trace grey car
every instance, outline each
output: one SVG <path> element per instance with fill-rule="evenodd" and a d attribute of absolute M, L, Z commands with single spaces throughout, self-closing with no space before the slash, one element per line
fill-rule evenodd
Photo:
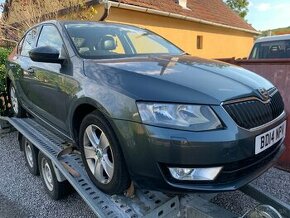
<path fill-rule="evenodd" d="M 228 191 L 237 189 L 256 178 L 274 164 L 284 149 L 283 141 L 285 137 L 286 121 L 282 97 L 276 87 L 265 79 L 249 71 L 232 65 L 190 56 L 174 45 L 151 31 L 131 26 L 111 23 L 106 23 L 67 21 L 47 21 L 30 28 L 10 56 L 7 65 L 7 83 L 14 116 L 22 117 L 30 114 L 43 125 L 61 135 L 76 145 L 81 151 L 84 164 L 88 174 L 97 187 L 109 194 L 122 193 L 134 181 L 138 186 L 143 187 L 174 192 L 201 191 Z"/>

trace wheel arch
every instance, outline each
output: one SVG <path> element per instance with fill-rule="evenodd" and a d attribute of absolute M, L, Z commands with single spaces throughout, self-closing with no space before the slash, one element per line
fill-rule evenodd
<path fill-rule="evenodd" d="M 71 135 L 76 142 L 78 142 L 78 135 L 81 123 L 85 116 L 91 113 L 96 110 L 103 116 L 105 117 L 107 121 L 111 124 L 111 123 L 108 119 L 110 116 L 109 112 L 100 104 L 97 102 L 89 98 L 83 98 L 79 100 L 78 100 L 72 108 L 70 112 L 69 119 L 70 120 L 69 127 Z"/>
<path fill-rule="evenodd" d="M 12 82 L 12 81 L 9 76 L 6 76 L 6 89 L 8 90 L 9 87 Z"/>
<path fill-rule="evenodd" d="M 97 110 L 101 116 L 103 116 L 107 122 L 107 124 L 111 127 L 116 139 L 119 143 L 121 151 L 125 160 L 125 164 L 128 170 L 129 170 L 128 165 L 128 161 L 127 163 L 128 158 L 125 157 L 128 156 L 124 153 L 124 149 L 122 145 L 122 141 L 119 137 L 118 129 L 117 128 L 112 120 L 112 116 L 111 115 L 102 105 L 95 101 L 89 98 L 83 98 L 78 101 L 75 105 L 71 111 L 69 116 L 70 118 L 70 134 L 77 144 L 79 147 L 78 143 L 79 139 L 78 137 L 81 123 L 85 116 L 92 112 Z"/>
<path fill-rule="evenodd" d="M 12 70 L 8 67 L 5 74 L 6 74 L 5 76 L 6 78 L 5 79 L 7 92 L 8 90 L 8 89 L 11 83 L 12 84 L 15 86 L 15 83 L 14 78 L 15 80 Z"/>

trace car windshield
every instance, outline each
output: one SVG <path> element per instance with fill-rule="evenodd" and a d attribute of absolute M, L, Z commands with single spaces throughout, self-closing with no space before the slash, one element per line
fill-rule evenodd
<path fill-rule="evenodd" d="M 278 41 L 272 41 L 256 43 L 254 47 L 250 56 L 250 59 L 271 59 L 290 58 L 290 40 L 280 40 Z"/>
<path fill-rule="evenodd" d="M 118 58 L 151 55 L 178 55 L 183 54 L 183 51 L 178 48 L 168 41 L 161 37 L 147 30 L 129 26 L 93 23 L 70 23 L 64 25 L 79 55 L 84 58 L 91 59 Z"/>

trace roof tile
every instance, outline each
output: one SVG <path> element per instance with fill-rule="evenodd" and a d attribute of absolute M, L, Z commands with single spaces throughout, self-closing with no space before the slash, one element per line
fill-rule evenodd
<path fill-rule="evenodd" d="M 176 3 L 176 0 L 114 0 L 114 1 L 127 4 L 159 10 L 167 12 L 179 14 L 191 17 L 221 24 L 239 28 L 252 31 L 256 31 L 256 30 L 231 9 L 221 0 L 206 0 L 208 1 L 200 0 L 188 0 L 187 6 L 190 10 L 183 9 L 180 5 Z"/>

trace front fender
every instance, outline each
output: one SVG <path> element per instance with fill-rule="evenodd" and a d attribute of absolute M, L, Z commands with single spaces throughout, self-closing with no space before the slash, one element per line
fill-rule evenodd
<path fill-rule="evenodd" d="M 84 96 L 80 98 L 73 102 L 69 108 L 68 115 L 68 123 L 69 129 L 71 136 L 75 135 L 74 130 L 73 118 L 78 109 L 82 106 L 92 107 L 96 109 L 104 115 L 109 122 L 113 119 L 127 120 L 132 121 L 140 122 L 140 118 L 137 109 L 136 105 L 135 100 L 120 94 L 121 95 L 113 95 L 108 93 L 108 96 L 105 97 L 97 96 L 98 95 L 87 97 Z"/>

